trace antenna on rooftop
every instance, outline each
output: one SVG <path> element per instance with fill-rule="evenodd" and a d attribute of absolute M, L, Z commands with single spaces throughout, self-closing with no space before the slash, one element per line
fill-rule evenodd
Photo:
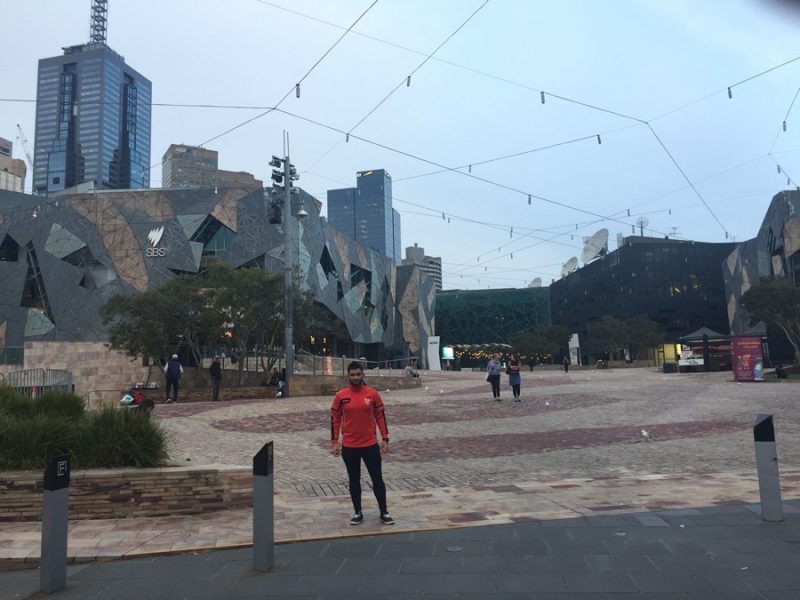
<path fill-rule="evenodd" d="M 107 22 L 107 8 L 108 0 L 92 0 L 91 16 L 90 21 L 90 42 L 106 44 Z"/>

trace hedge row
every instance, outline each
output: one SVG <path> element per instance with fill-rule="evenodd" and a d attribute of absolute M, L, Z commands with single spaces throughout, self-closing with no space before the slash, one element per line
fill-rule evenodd
<path fill-rule="evenodd" d="M 72 456 L 72 468 L 159 467 L 167 458 L 165 433 L 158 424 L 139 411 L 125 408 L 109 407 L 96 412 L 86 413 L 82 399 L 68 392 L 49 392 L 34 400 L 20 395 L 8 388 L 0 387 L 0 470 L 43 470 L 53 456 L 68 453 Z"/>

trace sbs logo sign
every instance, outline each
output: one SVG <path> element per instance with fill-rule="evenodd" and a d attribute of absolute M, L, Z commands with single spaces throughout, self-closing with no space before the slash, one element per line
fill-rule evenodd
<path fill-rule="evenodd" d="M 145 255 L 148 257 L 162 257 L 166 256 L 166 248 L 159 248 L 157 247 L 164 233 L 164 226 L 161 226 L 150 231 L 147 236 L 151 246 L 145 249 Z"/>

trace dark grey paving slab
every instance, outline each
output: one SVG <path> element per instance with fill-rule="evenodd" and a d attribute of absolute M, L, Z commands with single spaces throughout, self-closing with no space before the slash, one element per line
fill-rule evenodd
<path fill-rule="evenodd" d="M 635 518 L 638 522 L 645 526 L 650 527 L 668 527 L 671 525 L 669 523 L 657 515 L 653 514 L 646 514 L 644 515 L 637 515 Z"/>
<path fill-rule="evenodd" d="M 569 592 L 637 592 L 641 591 L 628 573 L 624 572 L 604 572 L 582 573 L 564 573 L 563 576 Z"/>
<path fill-rule="evenodd" d="M 279 568 L 276 570 L 276 574 L 281 576 L 290 575 L 307 575 L 311 576 L 320 575 L 334 575 L 338 573 L 346 559 L 342 558 L 320 559 L 322 558 L 293 558 L 281 564 Z"/>
<path fill-rule="evenodd" d="M 498 591 L 492 578 L 479 574 L 453 573 L 439 573 L 435 574 L 419 573 L 409 574 L 377 575 L 371 577 L 358 588 L 361 593 L 371 592 L 377 597 L 381 597 L 396 594 L 400 591 L 406 594 L 446 594 L 459 593 L 482 594 L 486 597 L 490 597 Z"/>
<path fill-rule="evenodd" d="M 588 567 L 590 571 L 597 573 L 620 572 L 626 573 L 637 572 L 641 572 L 645 574 L 657 572 L 657 566 L 651 561 L 649 557 L 642 555 L 600 555 L 593 554 L 582 556 L 583 561 Z"/>
<path fill-rule="evenodd" d="M 533 593 L 538 594 L 544 592 L 554 592 L 563 593 L 567 592 L 566 584 L 561 574 L 555 573 L 538 573 L 518 574 L 515 573 L 511 574 L 504 574 L 495 576 L 497 594 L 520 593 Z"/>
<path fill-rule="evenodd" d="M 564 540 L 553 540 L 547 541 L 539 539 L 527 539 L 529 540 L 509 541 L 500 541 L 496 542 L 491 546 L 490 553 L 497 556 L 513 556 L 536 555 L 544 555 L 550 553 L 550 544 L 555 543 L 569 543 Z"/>

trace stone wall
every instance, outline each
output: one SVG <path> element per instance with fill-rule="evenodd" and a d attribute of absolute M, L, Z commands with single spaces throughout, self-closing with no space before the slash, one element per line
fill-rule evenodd
<path fill-rule="evenodd" d="M 142 469 L 90 470 L 73 472 L 71 476 L 69 507 L 69 518 L 74 519 L 98 519 L 155 516 L 179 514 L 196 514 L 232 508 L 244 508 L 252 505 L 252 470 L 247 467 L 211 466 L 201 467 L 185 467 Z M 42 516 L 43 487 L 43 472 L 0 472 L 0 522 L 40 520 Z"/>
<path fill-rule="evenodd" d="M 133 382 L 145 381 L 149 368 L 141 366 L 141 359 L 133 359 L 124 354 L 111 350 L 107 343 L 97 342 L 25 342 L 24 365 L 2 365 L 1 373 L 25 369 L 64 369 L 72 372 L 75 391 L 80 397 L 90 395 L 91 402 L 101 399 L 119 402 L 120 392 Z M 158 374 L 155 366 L 154 375 Z"/>

